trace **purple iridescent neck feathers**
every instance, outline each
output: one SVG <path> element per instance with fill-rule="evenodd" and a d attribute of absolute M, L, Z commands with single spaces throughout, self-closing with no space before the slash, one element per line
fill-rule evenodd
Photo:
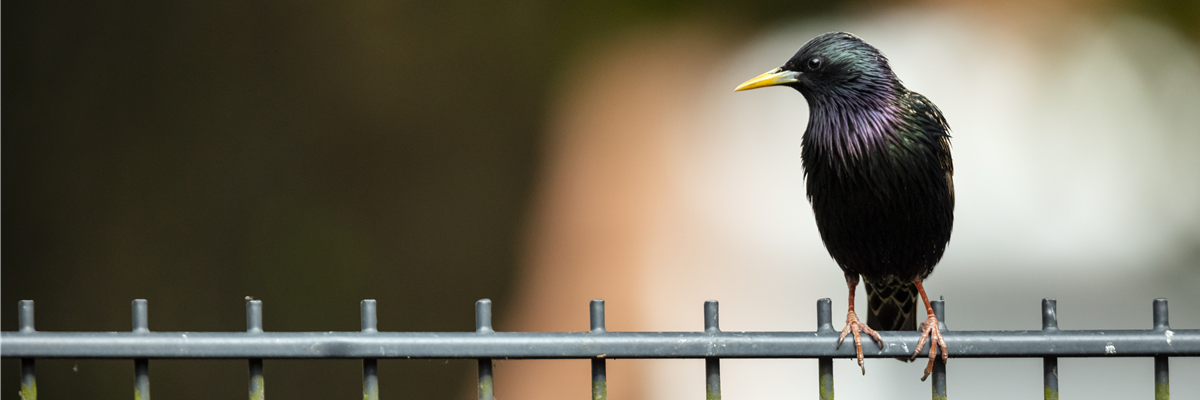
<path fill-rule="evenodd" d="M 850 33 L 836 32 L 818 36 L 807 43 L 781 68 L 799 72 L 799 79 L 792 86 L 804 95 L 810 107 L 810 118 L 806 134 L 812 145 L 821 146 L 826 154 L 842 159 L 859 157 L 872 149 L 876 149 L 895 137 L 902 123 L 900 100 L 909 93 L 892 71 L 885 56 L 875 48 Z"/>

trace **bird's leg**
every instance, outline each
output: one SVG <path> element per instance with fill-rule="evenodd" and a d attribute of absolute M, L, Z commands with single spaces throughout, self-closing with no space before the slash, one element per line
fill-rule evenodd
<path fill-rule="evenodd" d="M 918 331 L 922 332 L 917 344 L 916 349 L 910 360 L 915 360 L 928 338 L 930 343 L 929 358 L 929 362 L 921 379 L 923 382 L 931 373 L 936 359 L 938 348 L 940 345 L 942 358 L 943 362 L 948 361 L 948 355 L 944 339 L 938 327 L 939 323 L 932 308 L 928 297 L 923 288 L 921 279 L 916 279 L 914 282 L 924 303 L 928 315 L 927 319 L 918 326 Z"/>
<path fill-rule="evenodd" d="M 854 300 L 858 279 L 857 275 L 852 277 L 847 276 L 847 283 L 849 290 L 849 304 L 846 325 L 841 332 L 835 349 L 840 347 L 847 335 L 852 333 L 856 350 L 858 364 L 865 376 L 865 367 L 860 332 L 864 332 L 870 336 L 883 347 L 883 342 L 878 333 L 859 320 L 854 310 Z"/>

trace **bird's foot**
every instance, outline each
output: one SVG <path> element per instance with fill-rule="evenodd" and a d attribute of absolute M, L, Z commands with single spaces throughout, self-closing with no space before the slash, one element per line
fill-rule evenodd
<path fill-rule="evenodd" d="M 845 328 L 841 332 L 835 349 L 840 347 L 847 335 L 852 333 L 856 350 L 858 364 L 862 370 L 862 373 L 865 375 L 864 357 L 862 347 L 862 341 L 860 332 L 865 333 L 875 340 L 883 348 L 884 344 L 879 334 L 864 323 L 859 320 L 855 312 L 852 309 L 847 316 Z"/>
<path fill-rule="evenodd" d="M 928 338 L 930 343 L 929 358 L 928 364 L 921 379 L 923 382 L 931 374 L 938 352 L 939 345 L 941 349 L 941 357 L 944 362 L 948 361 L 948 355 L 944 339 L 938 327 L 939 323 L 934 314 L 929 314 L 928 319 L 919 325 L 918 329 L 922 334 L 917 344 L 916 349 L 910 360 L 915 360 Z"/>

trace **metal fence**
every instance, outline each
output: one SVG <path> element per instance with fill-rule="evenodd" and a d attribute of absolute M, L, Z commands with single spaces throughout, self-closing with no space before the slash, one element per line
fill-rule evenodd
<path fill-rule="evenodd" d="M 485 299 L 476 302 L 476 332 L 378 332 L 375 300 L 361 301 L 361 332 L 264 332 L 261 300 L 247 301 L 247 332 L 150 332 L 146 300 L 133 300 L 133 329 L 129 332 L 39 332 L 35 330 L 33 301 L 20 301 L 18 332 L 0 332 L 0 357 L 21 359 L 21 395 L 24 400 L 36 400 L 35 358 L 74 358 L 133 359 L 135 366 L 135 400 L 149 400 L 149 359 L 248 359 L 250 400 L 264 400 L 263 359 L 363 359 L 363 400 L 378 400 L 377 360 L 409 358 L 444 359 L 478 359 L 478 399 L 493 400 L 492 359 L 591 359 L 593 400 L 606 400 L 606 359 L 677 358 L 706 359 L 706 400 L 720 400 L 720 360 L 724 358 L 816 358 L 818 363 L 819 399 L 832 400 L 834 392 L 832 358 L 855 358 L 854 346 L 835 347 L 839 332 L 832 327 L 830 299 L 817 300 L 817 330 L 813 332 L 721 332 L 717 301 L 704 302 L 704 332 L 608 332 L 605 328 L 604 300 L 591 301 L 591 331 L 547 333 L 493 331 L 491 321 L 491 300 Z M 1167 301 L 1159 298 L 1153 301 L 1153 328 L 1148 330 L 1058 330 L 1055 299 L 1042 300 L 1042 329 L 1029 331 L 950 331 L 945 325 L 943 300 L 931 303 L 953 358 L 1043 358 L 1045 399 L 1058 399 L 1058 357 L 1154 357 L 1155 400 L 1169 399 L 1169 356 L 1200 356 L 1200 329 L 1173 330 L 1169 327 Z M 884 332 L 884 348 L 864 347 L 865 357 L 877 358 L 909 357 L 918 339 L 918 332 Z M 932 376 L 933 399 L 946 399 L 946 369 L 940 358 L 935 364 Z"/>

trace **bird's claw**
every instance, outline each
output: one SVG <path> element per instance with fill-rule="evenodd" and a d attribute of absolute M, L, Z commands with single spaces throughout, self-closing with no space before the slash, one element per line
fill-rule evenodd
<path fill-rule="evenodd" d="M 922 322 L 918 328 L 922 333 L 917 344 L 916 349 L 910 359 L 911 361 L 916 359 L 928 338 L 930 343 L 929 360 L 921 380 L 925 381 L 932 371 L 938 352 L 938 346 L 941 350 L 941 357 L 943 362 L 948 361 L 948 355 L 946 345 L 943 337 L 938 327 L 939 323 L 934 315 L 930 314 L 926 321 Z"/>
<path fill-rule="evenodd" d="M 858 364 L 862 370 L 862 372 L 865 376 L 865 365 L 860 332 L 864 332 L 880 344 L 881 350 L 884 346 L 884 343 L 877 332 L 859 320 L 854 312 L 850 311 L 847 316 L 846 325 L 840 334 L 835 350 L 840 347 L 847 335 L 852 333 L 856 350 Z"/>

